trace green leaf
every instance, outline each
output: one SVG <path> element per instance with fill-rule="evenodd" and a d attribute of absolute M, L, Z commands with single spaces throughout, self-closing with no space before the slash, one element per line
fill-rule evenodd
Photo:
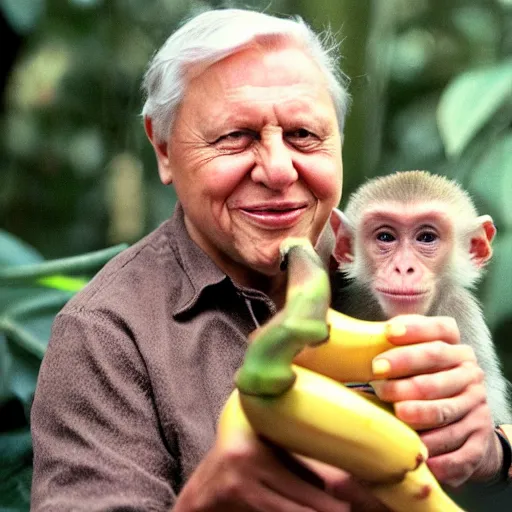
<path fill-rule="evenodd" d="M 53 295 L 54 291 L 44 287 L 24 286 L 10 286 L 8 287 L 0 286 L 0 315 L 2 315 L 5 311 L 10 309 L 27 300 L 35 299 L 39 297 L 43 297 L 49 294 Z"/>
<path fill-rule="evenodd" d="M 88 283 L 89 279 L 79 278 L 75 278 L 66 276 L 58 275 L 53 275 L 55 276 L 44 277 L 37 280 L 37 283 L 41 285 L 46 287 L 64 291 L 75 292 L 79 291 Z"/>
<path fill-rule="evenodd" d="M 4 268 L 0 268 L 0 285 L 20 283 L 29 283 L 41 278 L 66 273 L 74 274 L 95 271 L 123 250 L 127 248 L 127 244 L 120 244 L 109 248 L 80 255 L 48 261 L 31 265 L 20 265 Z"/>
<path fill-rule="evenodd" d="M 489 272 L 485 284 L 486 293 L 483 301 L 485 305 L 484 313 L 489 326 L 493 330 L 499 324 L 512 316 L 512 302 L 510 299 L 510 284 L 512 281 L 512 232 L 500 235 L 499 232 L 494 245 L 494 255 L 489 268 Z"/>
<path fill-rule="evenodd" d="M 12 364 L 12 359 L 7 346 L 7 340 L 6 336 L 0 333 L 0 405 L 8 399 L 12 397 L 10 390 L 10 381 L 9 377 L 10 373 L 10 369 Z"/>
<path fill-rule="evenodd" d="M 34 357 L 21 350 L 17 347 L 10 344 L 11 355 L 12 359 L 11 365 L 9 373 L 8 390 L 11 397 L 16 397 L 28 413 L 31 406 L 35 390 L 41 361 L 40 358 Z"/>
<path fill-rule="evenodd" d="M 32 332 L 19 322 L 9 317 L 4 316 L 0 318 L 0 331 L 4 334 L 17 345 L 23 348 L 26 352 L 35 356 L 41 360 L 46 350 L 47 342 L 47 338 L 42 338 Z"/>
<path fill-rule="evenodd" d="M 28 295 L 24 300 L 19 300 L 5 309 L 0 319 L 4 317 L 10 317 L 19 320 L 28 320 L 39 317 L 49 316 L 53 318 L 58 312 L 73 295 L 73 293 L 56 290 L 51 290 L 44 293 Z"/>
<path fill-rule="evenodd" d="M 5 265 L 16 265 L 33 264 L 41 262 L 43 258 L 36 250 L 10 233 L 0 229 L 0 266 Z"/>
<path fill-rule="evenodd" d="M 0 433 L 0 511 L 14 510 L 18 512 L 29 511 L 30 505 L 30 494 L 32 474 L 32 448 L 30 432 L 27 428 L 13 432 Z"/>
<path fill-rule="evenodd" d="M 486 206 L 487 211 L 483 212 L 491 215 L 500 230 L 512 230 L 512 209 L 510 205 L 510 198 L 512 191 L 512 132 L 509 131 L 488 148 L 473 171 L 468 185 L 471 193 L 477 196 Z"/>
<path fill-rule="evenodd" d="M 0 230 L 0 511 L 30 511 L 30 493 L 32 474 L 32 451 L 30 433 L 27 427 L 22 430 L 12 430 L 20 425 L 27 425 L 41 360 L 46 349 L 54 317 L 70 298 L 87 283 L 87 277 L 72 277 L 78 275 L 91 276 L 113 257 L 128 246 L 123 244 L 103 250 L 72 257 L 46 261 L 34 249 L 10 234 Z M 9 404 L 16 404 L 18 411 L 14 416 Z"/>
<path fill-rule="evenodd" d="M 460 155 L 479 130 L 488 122 L 501 106 L 512 98 L 512 61 L 507 61 L 499 65 L 488 68 L 473 70 L 458 76 L 450 83 L 443 93 L 438 107 L 437 114 L 439 129 L 448 155 L 454 157 Z"/>
<path fill-rule="evenodd" d="M 18 32 L 22 34 L 29 32 L 35 26 L 42 14 L 45 6 L 44 0 L 0 0 L 0 6 L 11 26 Z"/>

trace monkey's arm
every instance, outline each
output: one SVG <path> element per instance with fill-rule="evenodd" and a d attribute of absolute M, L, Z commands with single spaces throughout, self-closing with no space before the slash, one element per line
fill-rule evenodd
<path fill-rule="evenodd" d="M 450 311 L 457 322 L 461 336 L 461 342 L 472 347 L 474 351 L 479 365 L 484 372 L 487 392 L 487 400 L 491 410 L 495 424 L 512 424 L 512 414 L 510 400 L 511 384 L 504 376 L 499 358 L 489 329 L 485 321 L 483 313 L 479 304 L 472 294 L 467 289 L 461 289 L 459 293 L 451 293 L 449 300 L 442 300 L 438 307 L 439 313 Z"/>

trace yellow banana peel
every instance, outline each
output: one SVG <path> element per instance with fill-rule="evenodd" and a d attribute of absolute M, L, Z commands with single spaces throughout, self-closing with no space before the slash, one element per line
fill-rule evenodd
<path fill-rule="evenodd" d="M 398 419 L 376 398 L 347 388 L 342 382 L 367 382 L 375 378 L 372 373 L 372 361 L 375 356 L 393 347 L 386 337 L 386 322 L 369 322 L 355 319 L 329 309 L 330 290 L 323 266 L 309 242 L 303 239 L 293 239 L 284 244 L 283 254 L 288 256 L 289 277 L 286 307 L 254 333 L 243 364 L 236 377 L 237 388 L 229 398 L 220 417 L 217 442 L 228 444 L 238 435 L 256 435 L 261 436 L 294 453 L 312 458 L 347 471 L 362 482 L 371 492 L 394 512 L 463 512 L 443 491 L 425 462 L 428 456 L 427 449 L 416 432 Z"/>
<path fill-rule="evenodd" d="M 268 397 L 240 394 L 240 402 L 249 422 L 258 433 L 276 444 L 296 453 L 317 459 L 328 464 L 345 469 L 357 478 L 372 482 L 395 482 L 401 480 L 407 472 L 416 469 L 428 456 L 427 450 L 416 432 L 388 412 L 378 407 L 355 392 L 331 379 L 304 368 L 294 367 L 297 378 L 292 388 L 280 396 Z"/>
<path fill-rule="evenodd" d="M 241 394 L 236 390 L 232 393 L 223 409 L 219 422 L 218 442 L 226 446 L 236 442 L 235 436 L 261 435 L 293 453 L 306 456 L 343 469 L 360 478 L 369 491 L 394 512 L 464 512 L 444 492 L 424 461 L 426 449 L 416 434 L 391 414 L 375 405 L 339 383 L 315 374 L 297 367 L 298 376 L 294 387 L 278 398 L 252 396 Z M 317 403 L 318 393 L 323 391 L 331 396 L 328 405 L 322 396 Z M 331 418 L 324 408 L 334 406 Z M 312 385 L 315 389 L 313 397 L 306 394 Z M 346 403 L 347 410 L 339 406 Z"/>
<path fill-rule="evenodd" d="M 383 503 L 394 512 L 464 512 L 444 491 L 429 469 L 425 462 L 419 465 L 415 470 L 407 472 L 403 480 L 395 483 L 388 483 L 384 485 L 370 485 L 369 490 Z"/>
<path fill-rule="evenodd" d="M 295 357 L 294 362 L 299 365 L 322 374 L 340 382 L 368 382 L 376 378 L 372 372 L 372 360 L 378 355 L 394 347 L 387 339 L 387 322 L 373 322 L 356 319 L 329 308 L 327 312 L 326 320 L 329 327 L 329 339 L 323 343 L 313 346 L 307 346 Z"/>

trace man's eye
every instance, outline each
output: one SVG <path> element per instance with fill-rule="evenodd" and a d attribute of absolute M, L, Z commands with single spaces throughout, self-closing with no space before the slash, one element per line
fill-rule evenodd
<path fill-rule="evenodd" d="M 227 141 L 231 141 L 236 142 L 236 141 L 245 140 L 251 136 L 248 132 L 243 131 L 239 130 L 241 131 L 234 131 L 224 135 L 218 138 L 217 142 Z"/>
<path fill-rule="evenodd" d="M 395 238 L 391 233 L 387 232 L 379 232 L 376 237 L 378 241 L 384 242 L 387 243 L 395 241 Z"/>
<path fill-rule="evenodd" d="M 232 140 L 237 140 L 246 136 L 248 136 L 249 135 L 245 132 L 241 131 L 234 131 L 222 137 L 223 139 Z"/>
<path fill-rule="evenodd" d="M 293 131 L 289 133 L 289 136 L 293 138 L 301 139 L 305 139 L 311 137 L 313 137 L 313 134 L 309 131 L 304 128 L 300 128 L 298 129 Z"/>
<path fill-rule="evenodd" d="M 302 151 L 312 151 L 319 147 L 321 141 L 315 134 L 304 128 L 299 128 L 292 131 L 287 132 L 285 136 L 289 144 Z"/>
<path fill-rule="evenodd" d="M 437 234 L 432 232 L 423 232 L 418 235 L 416 239 L 418 242 L 427 243 L 431 243 L 435 242 L 438 238 Z"/>
<path fill-rule="evenodd" d="M 220 137 L 215 141 L 215 145 L 222 150 L 241 150 L 250 145 L 253 140 L 255 136 L 251 133 L 246 131 L 240 130 L 230 132 Z"/>

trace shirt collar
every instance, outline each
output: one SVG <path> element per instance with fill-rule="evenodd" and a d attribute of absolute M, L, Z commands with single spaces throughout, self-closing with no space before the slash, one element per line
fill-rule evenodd
<path fill-rule="evenodd" d="M 184 213 L 182 205 L 177 201 L 174 213 L 171 219 L 171 232 L 170 243 L 178 262 L 181 266 L 188 280 L 185 284 L 180 297 L 174 309 L 174 315 L 178 315 L 191 309 L 198 301 L 202 293 L 207 287 L 216 285 L 228 278 L 212 260 L 190 237 L 186 228 L 184 220 Z"/>
<path fill-rule="evenodd" d="M 182 267 L 188 280 L 184 287 L 174 310 L 174 315 L 178 315 L 191 309 L 198 301 L 202 293 L 207 287 L 217 285 L 229 278 L 197 244 L 191 239 L 185 226 L 183 206 L 177 201 L 174 213 L 171 219 L 171 230 L 170 243 L 178 262 Z M 336 263 L 332 256 L 335 239 L 333 231 L 328 221 L 315 248 L 326 265 L 332 272 Z"/>

